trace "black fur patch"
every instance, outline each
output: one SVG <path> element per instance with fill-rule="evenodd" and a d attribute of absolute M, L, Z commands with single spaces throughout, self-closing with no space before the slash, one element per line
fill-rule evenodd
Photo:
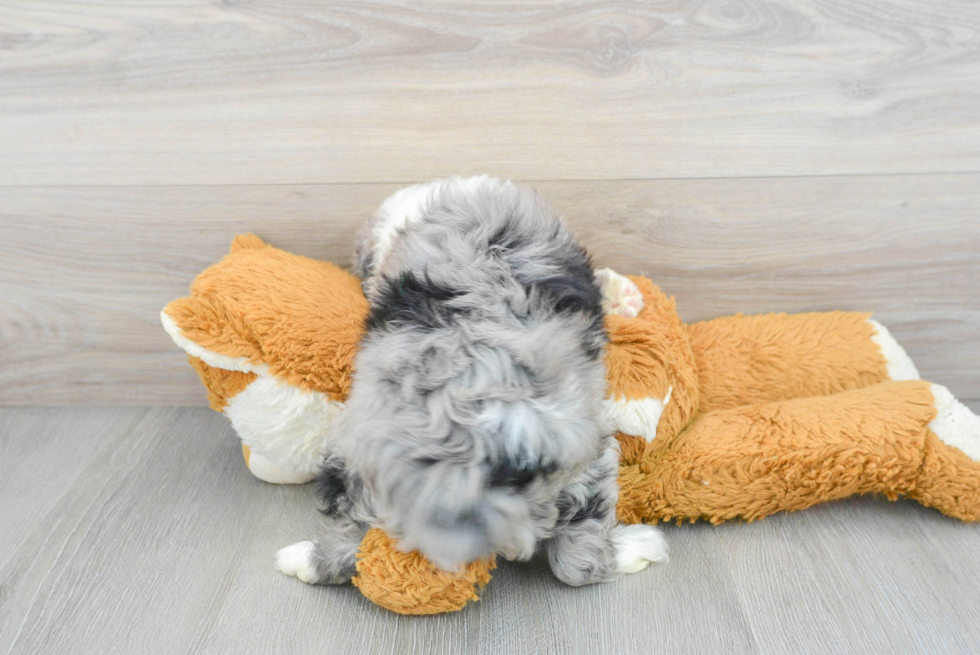
<path fill-rule="evenodd" d="M 508 459 L 492 464 L 490 472 L 490 486 L 495 487 L 511 487 L 519 490 L 524 488 L 540 475 L 548 475 L 555 472 L 557 468 L 553 463 L 533 465 L 518 464 Z"/>
<path fill-rule="evenodd" d="M 349 513 L 352 503 L 349 495 L 351 482 L 351 474 L 342 458 L 335 456 L 330 456 L 324 460 L 317 473 L 316 484 L 316 490 L 321 506 L 320 511 L 324 514 L 330 516 L 345 516 Z"/>
<path fill-rule="evenodd" d="M 540 293 L 552 300 L 558 313 L 570 313 L 579 312 L 588 314 L 601 313 L 601 291 L 595 281 L 593 271 L 582 255 L 583 259 L 569 258 L 561 264 L 562 275 L 533 281 L 532 285 Z"/>
<path fill-rule="evenodd" d="M 452 290 L 434 283 L 427 274 L 420 280 L 413 273 L 407 272 L 400 275 L 398 279 L 384 278 L 379 282 L 380 297 L 372 306 L 366 324 L 368 331 L 385 325 L 404 324 L 414 325 L 427 329 L 433 329 L 447 325 L 463 310 L 450 305 L 449 302 L 460 295 L 459 291 Z"/>
<path fill-rule="evenodd" d="M 587 503 L 576 511 L 567 521 L 571 524 L 581 523 L 588 520 L 602 520 L 607 514 L 608 508 L 604 498 L 599 494 L 588 499 Z"/>
<path fill-rule="evenodd" d="M 487 244 L 488 250 L 493 254 L 499 254 L 503 251 L 519 249 L 523 247 L 527 244 L 527 236 L 514 229 L 515 220 L 512 218 L 507 221 L 489 237 Z"/>
<path fill-rule="evenodd" d="M 584 504 L 577 503 L 573 496 L 565 493 L 560 494 L 556 502 L 556 506 L 559 511 L 559 521 L 568 524 L 575 524 L 590 520 L 603 520 L 613 508 L 609 506 L 610 498 L 601 491 L 612 473 L 605 470 L 601 470 L 592 475 L 588 483 L 590 488 L 601 490 L 585 500 Z"/>
<path fill-rule="evenodd" d="M 599 312 L 590 316 L 585 338 L 583 340 L 583 346 L 590 359 L 595 360 L 599 358 L 608 340 L 604 325 L 604 316 L 600 308 Z"/>
<path fill-rule="evenodd" d="M 587 323 L 582 344 L 590 359 L 598 359 L 607 340 L 603 322 L 602 292 L 595 280 L 595 276 L 587 253 L 579 247 L 575 246 L 563 251 L 555 263 L 559 273 L 549 278 L 521 280 L 529 294 L 536 293 L 549 300 L 557 314 L 578 314 L 586 318 Z"/>

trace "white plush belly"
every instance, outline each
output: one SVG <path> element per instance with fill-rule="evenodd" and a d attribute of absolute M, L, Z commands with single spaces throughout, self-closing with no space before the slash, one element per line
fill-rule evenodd
<path fill-rule="evenodd" d="M 312 479 L 319 458 L 329 445 L 330 427 L 343 409 L 343 404 L 329 399 L 322 393 L 303 390 L 285 383 L 269 375 L 261 375 L 242 391 L 230 399 L 224 411 L 242 440 L 251 450 L 300 476 Z"/>

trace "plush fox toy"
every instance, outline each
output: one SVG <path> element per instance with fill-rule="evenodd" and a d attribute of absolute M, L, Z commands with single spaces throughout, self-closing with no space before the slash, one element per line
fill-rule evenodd
<path fill-rule="evenodd" d="M 618 515 L 625 522 L 753 520 L 856 494 L 883 494 L 891 500 L 903 495 L 963 521 L 980 520 L 980 419 L 942 386 L 920 380 L 914 364 L 885 328 L 863 313 L 843 312 L 733 316 L 687 325 L 679 321 L 674 302 L 645 277 L 632 278 L 643 294 L 645 306 L 635 318 L 607 315 L 607 412 L 617 428 L 621 451 Z M 235 238 L 230 254 L 195 279 L 189 296 L 169 304 L 160 315 L 165 328 L 200 375 L 213 409 L 226 413 L 242 440 L 247 467 L 259 478 L 272 483 L 301 483 L 313 479 L 319 454 L 329 449 L 330 424 L 341 410 L 351 382 L 354 359 L 368 307 L 357 279 L 337 266 L 285 253 L 248 234 Z M 383 532 L 374 528 L 363 541 L 354 582 L 369 599 L 398 613 L 425 614 L 459 610 L 489 581 L 493 560 L 473 563 L 462 572 L 440 572 L 417 553 L 402 553 Z"/>

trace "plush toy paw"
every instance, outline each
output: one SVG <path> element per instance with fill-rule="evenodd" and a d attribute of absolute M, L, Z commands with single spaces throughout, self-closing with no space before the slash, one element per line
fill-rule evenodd
<path fill-rule="evenodd" d="M 496 566 L 494 557 L 476 561 L 455 572 L 439 570 L 418 552 L 405 553 L 398 550 L 393 540 L 379 528 L 371 528 L 362 542 L 356 566 L 357 574 L 351 580 L 367 599 L 396 613 L 410 615 L 423 615 L 457 611 L 465 607 L 467 603 L 478 600 L 478 593 L 491 580 L 491 572 Z"/>
<path fill-rule="evenodd" d="M 263 481 L 274 484 L 303 484 L 312 480 L 314 476 L 307 472 L 288 469 L 250 450 L 244 443 L 242 448 L 247 468 L 258 478 Z"/>
<path fill-rule="evenodd" d="M 316 584 L 320 582 L 315 564 L 316 543 L 310 541 L 302 541 L 278 550 L 276 557 L 275 568 L 286 575 L 294 577 L 308 584 Z"/>
<path fill-rule="evenodd" d="M 612 540 L 616 550 L 617 569 L 619 573 L 625 574 L 638 572 L 646 568 L 651 562 L 658 563 L 668 563 L 668 549 L 666 541 L 660 529 L 652 526 L 638 524 L 618 526 Z"/>
<path fill-rule="evenodd" d="M 603 295 L 602 306 L 605 314 L 615 314 L 628 318 L 635 318 L 645 306 L 643 296 L 636 284 L 626 277 L 608 268 L 604 268 L 596 272 L 595 277 L 596 281 L 599 285 Z"/>
<path fill-rule="evenodd" d="M 946 387 L 936 384 L 932 384 L 931 389 L 934 399 L 934 405 L 936 409 L 936 416 L 929 424 L 929 428 L 943 442 L 958 449 L 975 462 L 980 462 L 980 417 L 975 414 L 965 405 L 954 397 Z"/>

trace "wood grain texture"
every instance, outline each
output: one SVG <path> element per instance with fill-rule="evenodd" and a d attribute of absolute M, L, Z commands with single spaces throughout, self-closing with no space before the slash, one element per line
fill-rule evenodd
<path fill-rule="evenodd" d="M 967 653 L 980 651 L 980 634 L 966 626 L 977 624 L 980 613 L 972 600 L 979 593 L 972 579 L 960 577 L 965 571 L 963 554 L 950 544 L 972 542 L 980 538 L 980 527 L 947 520 L 941 515 L 911 502 L 892 503 L 853 498 L 844 502 L 818 506 L 791 516 L 781 515 L 752 526 L 752 531 L 734 524 L 716 533 L 727 560 L 737 592 L 755 634 L 768 636 L 759 642 L 763 652 L 826 653 L 874 652 L 905 653 L 945 652 Z M 889 630 L 868 629 L 885 623 Z"/>
<path fill-rule="evenodd" d="M 1 408 L 0 445 L 6 471 L 44 473 L 38 463 L 50 458 L 60 489 L 41 479 L 36 495 L 0 483 L 0 518 L 6 528 L 11 504 L 34 521 L 16 523 L 18 539 L 0 538 L 0 653 L 404 653 L 408 654 L 579 653 L 888 653 L 976 652 L 980 647 L 979 526 L 960 523 L 912 503 L 859 498 L 745 524 L 666 526 L 672 561 L 606 585 L 570 589 L 555 580 L 540 557 L 526 564 L 503 563 L 480 602 L 459 613 L 432 617 L 397 617 L 369 603 L 352 587 L 310 587 L 273 571 L 272 556 L 279 547 L 315 535 L 321 516 L 313 510 L 312 488 L 264 485 L 243 467 L 238 443 L 223 417 L 205 409 L 75 408 L 47 409 Z M 71 462 L 59 451 L 70 442 L 79 455 Z"/>
<path fill-rule="evenodd" d="M 97 455 L 99 449 L 95 445 L 104 442 L 114 443 L 127 434 L 147 412 L 142 408 L 93 409 L 82 413 L 64 408 L 33 408 L 15 412 L 0 412 L 0 461 L 5 464 L 0 480 L 0 567 L 4 566 L 6 558 L 37 525 L 38 518 L 55 509 L 70 486 Z M 0 590 L 0 606 L 4 594 Z"/>
<path fill-rule="evenodd" d="M 0 4 L 0 185 L 101 184 L 228 184 L 410 181 L 449 174 L 485 171 L 520 179 L 610 179 L 980 171 L 980 5 L 970 0 L 732 0 L 641 2 L 317 2 L 307 0 L 219 3 L 189 0 L 173 5 L 16 0 Z"/>
<path fill-rule="evenodd" d="M 842 309 L 875 311 L 916 361 L 925 378 L 948 385 L 959 398 L 980 398 L 980 197 L 980 174 L 727 180 L 552 182 L 535 185 L 563 212 L 598 264 L 649 276 L 675 297 L 685 320 L 697 320 L 729 313 Z M 204 404 L 205 393 L 182 355 L 159 326 L 158 313 L 167 302 L 185 294 L 192 277 L 225 254 L 233 234 L 252 230 L 279 247 L 310 256 L 346 263 L 356 227 L 398 185 L 248 186 L 244 187 L 42 187 L 6 189 L 0 217 L 4 238 L 0 243 L 0 404 Z"/>

